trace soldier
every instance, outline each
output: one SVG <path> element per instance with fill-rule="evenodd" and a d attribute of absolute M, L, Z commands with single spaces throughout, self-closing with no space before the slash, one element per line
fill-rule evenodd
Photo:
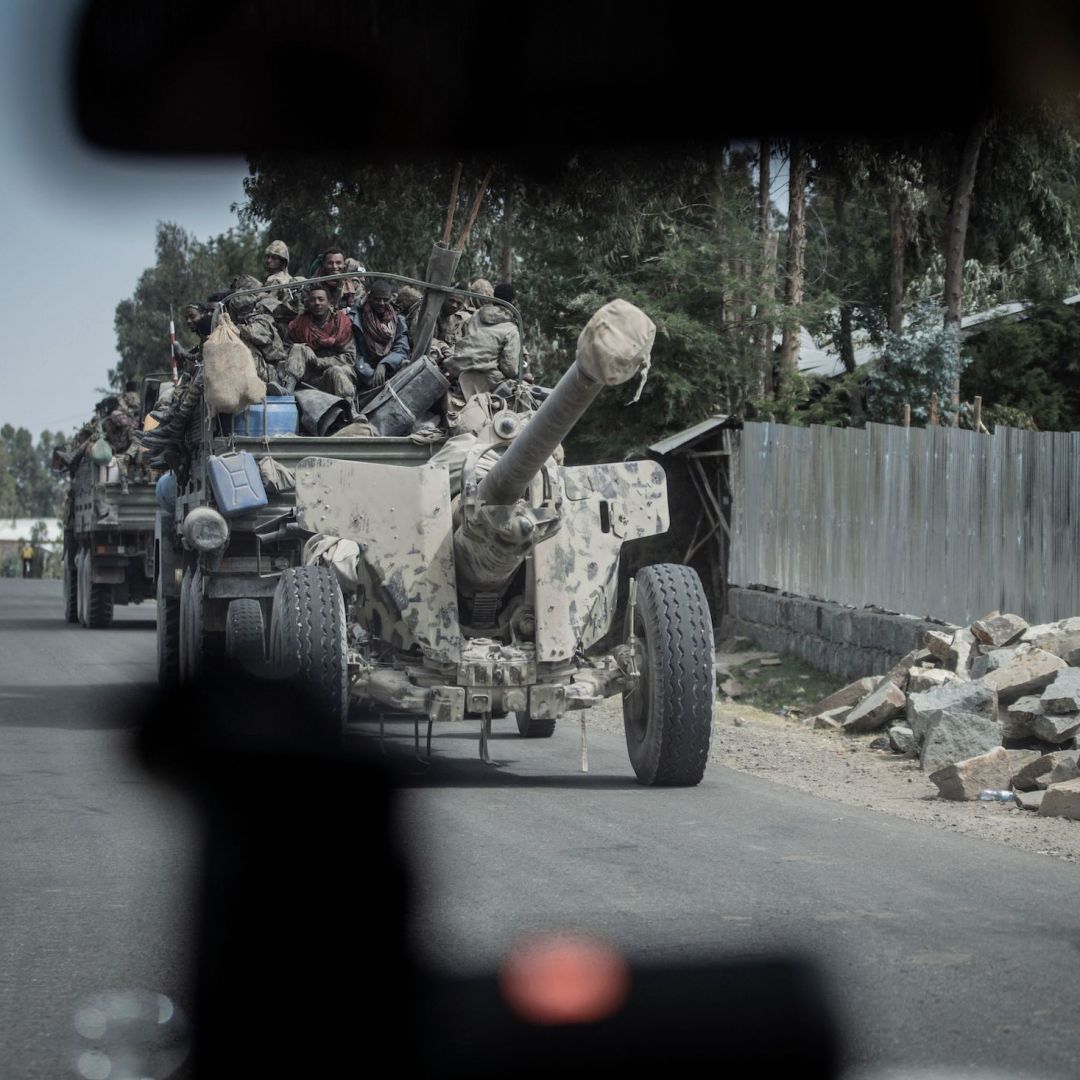
<path fill-rule="evenodd" d="M 120 399 L 121 406 L 137 421 L 140 417 L 142 404 L 138 388 L 138 383 L 134 380 L 126 380 L 124 391 Z"/>
<path fill-rule="evenodd" d="M 396 309 L 391 299 L 392 290 L 389 282 L 380 278 L 373 283 L 367 300 L 357 309 L 352 310 L 349 315 L 356 338 L 356 367 L 361 388 L 379 387 L 408 360 L 411 348 L 406 320 Z"/>
<path fill-rule="evenodd" d="M 289 261 L 289 249 L 281 240 L 274 240 L 266 248 L 264 254 L 264 266 L 268 275 L 262 284 L 269 285 L 279 284 L 285 285 L 294 280 L 288 269 Z"/>
<path fill-rule="evenodd" d="M 394 299 L 394 304 L 398 311 L 405 317 L 411 338 L 413 336 L 421 308 L 423 295 L 419 289 L 407 284 L 401 287 Z"/>
<path fill-rule="evenodd" d="M 286 359 L 278 366 L 277 382 L 290 394 L 301 380 L 319 390 L 352 400 L 357 388 L 356 351 L 352 324 L 346 312 L 334 310 L 328 289 L 322 284 L 314 284 L 305 289 L 305 312 L 289 323 L 288 340 L 290 345 Z"/>
<path fill-rule="evenodd" d="M 469 284 L 469 290 L 474 293 L 478 293 L 491 298 L 494 294 L 494 288 L 489 280 L 482 278 L 478 278 Z M 465 308 L 469 311 L 470 315 L 475 313 L 481 304 L 472 297 L 465 299 Z"/>
<path fill-rule="evenodd" d="M 363 299 L 363 294 L 359 279 L 351 278 L 323 283 L 335 309 L 342 310 L 358 305 Z M 349 262 L 353 263 L 356 270 L 363 270 L 361 264 L 355 260 L 347 260 L 342 250 L 333 246 L 323 253 L 321 262 L 312 277 L 318 277 L 344 273 L 350 269 Z"/>
<path fill-rule="evenodd" d="M 517 377 L 521 351 L 520 334 L 516 323 L 508 311 L 499 304 L 486 303 L 470 319 L 445 363 L 446 371 L 458 380 L 462 393 L 466 398 L 475 393 L 490 391 L 506 379 Z M 494 291 L 494 297 L 512 303 L 514 296 L 513 286 L 501 283 Z"/>
<path fill-rule="evenodd" d="M 281 387 L 275 383 L 277 364 L 286 359 L 287 351 L 278 332 L 271 310 L 277 308 L 277 302 L 272 295 L 264 301 L 265 294 L 248 293 L 227 300 L 226 307 L 241 337 L 254 358 L 258 377 L 263 381 L 273 385 L 272 393 L 281 393 Z M 232 291 L 259 288 L 259 280 L 249 275 L 241 275 L 232 281 Z"/>

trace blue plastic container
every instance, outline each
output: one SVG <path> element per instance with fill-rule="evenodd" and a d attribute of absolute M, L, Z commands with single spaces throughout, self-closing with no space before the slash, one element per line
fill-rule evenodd
<path fill-rule="evenodd" d="M 226 454 L 211 456 L 207 464 L 209 481 L 218 509 L 226 518 L 266 506 L 268 500 L 256 460 L 253 455 L 244 451 L 237 451 Z"/>
<path fill-rule="evenodd" d="M 270 437 L 299 434 L 299 412 L 293 395 L 267 397 L 264 402 L 250 406 L 246 410 L 232 415 L 232 434 L 242 436 Z"/>

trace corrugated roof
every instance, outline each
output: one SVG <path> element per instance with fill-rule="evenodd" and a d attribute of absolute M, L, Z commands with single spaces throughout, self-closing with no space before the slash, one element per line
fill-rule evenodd
<path fill-rule="evenodd" d="M 650 451 L 662 455 L 684 447 L 707 435 L 720 427 L 731 418 L 727 415 L 711 417 L 691 427 L 670 436 L 650 446 Z"/>
<path fill-rule="evenodd" d="M 0 518 L 0 541 L 17 541 L 29 539 L 35 526 L 44 521 L 46 528 L 45 542 L 63 542 L 63 527 L 58 519 L 23 518 L 11 519 Z"/>

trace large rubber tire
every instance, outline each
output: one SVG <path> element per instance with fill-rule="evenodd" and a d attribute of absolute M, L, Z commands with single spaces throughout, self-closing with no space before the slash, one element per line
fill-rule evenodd
<path fill-rule="evenodd" d="M 76 614 L 79 625 L 86 627 L 87 592 L 88 576 L 86 567 L 87 555 L 86 550 L 80 547 L 75 557 L 74 564 L 76 600 Z"/>
<path fill-rule="evenodd" d="M 206 656 L 206 641 L 202 613 L 202 578 L 198 567 L 189 567 L 185 569 L 181 585 L 179 609 L 179 681 L 181 685 L 190 685 L 199 679 L 203 673 Z"/>
<path fill-rule="evenodd" d="M 103 583 L 89 583 L 89 597 L 87 611 L 87 626 L 92 629 L 101 629 L 111 627 L 114 617 L 114 597 L 112 585 Z"/>
<path fill-rule="evenodd" d="M 257 675 L 264 673 L 266 664 L 265 625 L 262 608 L 258 600 L 253 598 L 240 598 L 231 601 L 227 610 L 225 636 L 225 652 L 227 659 L 250 674 Z"/>
<path fill-rule="evenodd" d="M 637 574 L 637 598 L 633 632 L 644 647 L 639 651 L 641 678 L 636 690 L 623 695 L 624 727 L 631 764 L 640 783 L 656 786 L 692 786 L 701 782 L 707 762 L 715 700 L 715 655 L 710 611 L 699 577 L 693 569 L 682 565 L 662 564 L 646 567 Z"/>
<path fill-rule="evenodd" d="M 519 734 L 525 738 L 548 738 L 553 735 L 556 723 L 555 718 L 546 718 L 542 719 L 532 718 L 522 713 L 515 713 L 515 718 Z"/>
<path fill-rule="evenodd" d="M 165 595 L 163 591 L 163 580 L 165 571 L 162 567 L 158 572 L 157 591 L 157 675 L 159 686 L 166 689 L 176 687 L 179 681 L 180 602 L 179 597 Z"/>
<path fill-rule="evenodd" d="M 67 623 L 79 623 L 77 577 L 76 556 L 66 544 L 63 555 L 63 590 L 64 616 Z"/>
<path fill-rule="evenodd" d="M 274 596 L 270 637 L 270 664 L 273 675 L 290 679 L 308 700 L 318 722 L 328 734 L 340 734 L 348 713 L 349 697 L 345 609 L 343 596 L 335 574 L 329 567 L 308 565 L 286 569 L 281 575 Z"/>

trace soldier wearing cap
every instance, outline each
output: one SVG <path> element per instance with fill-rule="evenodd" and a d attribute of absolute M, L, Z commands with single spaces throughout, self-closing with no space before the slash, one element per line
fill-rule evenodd
<path fill-rule="evenodd" d="M 521 350 L 521 340 L 517 324 L 507 309 L 500 304 L 490 302 L 485 304 L 470 319 L 445 362 L 445 369 L 452 376 L 457 378 L 462 392 L 466 398 L 475 393 L 489 391 L 506 379 L 517 379 Z M 502 283 L 494 289 L 494 298 L 512 304 L 514 297 L 513 286 Z"/>
<path fill-rule="evenodd" d="M 289 261 L 289 250 L 285 243 L 279 240 L 272 240 L 264 251 L 264 266 L 268 275 L 262 283 L 266 285 L 285 285 L 294 280 L 288 269 Z"/>

